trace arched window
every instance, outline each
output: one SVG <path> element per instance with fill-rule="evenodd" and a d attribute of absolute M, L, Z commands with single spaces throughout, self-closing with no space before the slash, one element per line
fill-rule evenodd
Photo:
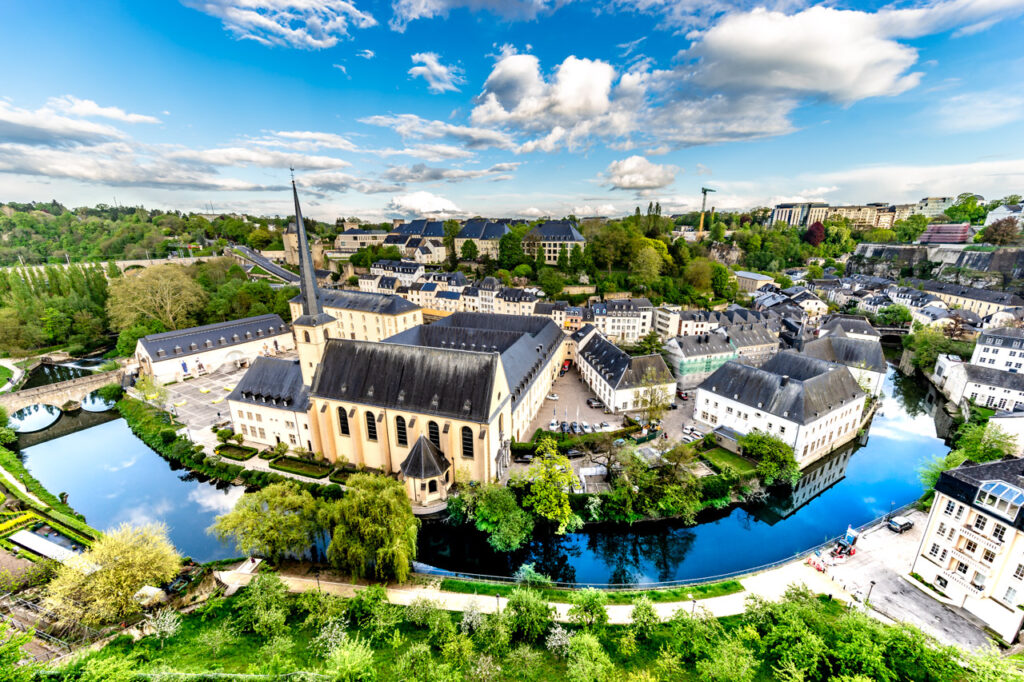
<path fill-rule="evenodd" d="M 428 493 L 436 493 L 438 489 L 437 482 L 436 480 L 430 480 L 428 484 Z"/>
<path fill-rule="evenodd" d="M 398 445 L 404 447 L 408 445 L 406 422 L 403 416 L 397 416 L 395 422 Z"/>
<path fill-rule="evenodd" d="M 461 431 L 462 443 L 462 453 L 463 457 L 472 458 L 474 457 L 474 443 L 473 432 L 471 428 L 467 426 L 463 426 Z"/>
<path fill-rule="evenodd" d="M 365 414 L 367 433 L 368 440 L 373 441 L 378 441 L 377 434 L 376 421 L 372 412 L 367 411 Z"/>
<path fill-rule="evenodd" d="M 304 341 L 308 343 L 311 341 L 310 336 L 308 331 L 303 331 L 304 337 Z"/>
<path fill-rule="evenodd" d="M 428 439 L 439 449 L 441 449 L 439 433 L 439 429 L 437 423 L 433 421 L 428 422 Z"/>
<path fill-rule="evenodd" d="M 350 435 L 350 431 L 346 409 L 342 406 L 337 408 L 339 422 L 340 434 L 346 436 Z"/>
<path fill-rule="evenodd" d="M 328 329 L 325 328 L 323 331 L 324 340 L 326 341 L 329 340 Z"/>

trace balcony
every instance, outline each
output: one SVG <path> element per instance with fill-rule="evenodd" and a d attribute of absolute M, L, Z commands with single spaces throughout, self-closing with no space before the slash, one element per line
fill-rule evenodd
<path fill-rule="evenodd" d="M 948 581 L 953 582 L 968 590 L 972 595 L 980 597 L 984 588 L 978 586 L 974 584 L 964 575 L 955 570 L 943 570 L 942 574 Z"/>
<path fill-rule="evenodd" d="M 975 541 L 980 546 L 988 549 L 996 553 L 1000 553 L 1003 547 L 1002 542 L 982 534 L 975 529 L 972 525 L 965 524 L 960 527 L 959 532 L 966 538 Z"/>

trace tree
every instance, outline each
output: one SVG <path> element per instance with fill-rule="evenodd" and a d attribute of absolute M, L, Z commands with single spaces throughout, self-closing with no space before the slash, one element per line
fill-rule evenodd
<path fill-rule="evenodd" d="M 574 275 L 577 274 L 585 268 L 587 259 L 583 249 L 581 248 L 579 244 L 574 244 L 570 252 L 569 263 L 569 269 Z"/>
<path fill-rule="evenodd" d="M 546 437 L 540 441 L 536 451 L 537 457 L 527 473 L 529 491 L 524 501 L 539 516 L 557 524 L 556 534 L 564 534 L 570 526 L 577 527 L 581 521 L 579 517 L 573 513 L 569 500 L 569 492 L 575 480 L 571 465 L 566 457 L 558 453 L 553 439 Z"/>
<path fill-rule="evenodd" d="M 450 270 L 455 270 L 458 265 L 458 256 L 455 246 L 455 241 L 457 236 L 461 229 L 459 222 L 456 220 L 446 220 L 443 224 L 443 243 L 446 249 L 448 264 Z"/>
<path fill-rule="evenodd" d="M 1006 217 L 994 222 L 982 231 L 982 241 L 992 244 L 999 245 L 1006 245 L 1014 243 L 1020 234 L 1020 227 L 1016 218 L 1010 217 Z"/>
<path fill-rule="evenodd" d="M 181 624 L 181 617 L 179 613 L 171 608 L 162 608 L 150 617 L 150 624 L 154 631 L 155 636 L 160 640 L 161 645 L 161 649 L 163 649 L 166 639 L 172 637 L 179 631 Z"/>
<path fill-rule="evenodd" d="M 545 267 L 539 272 L 538 279 L 538 283 L 548 297 L 552 297 L 558 294 L 563 289 L 565 280 L 562 274 L 553 268 Z"/>
<path fill-rule="evenodd" d="M 711 289 L 712 266 L 712 262 L 706 258 L 695 258 L 687 265 L 683 275 L 685 281 L 699 291 L 707 291 Z"/>
<path fill-rule="evenodd" d="M 660 620 L 651 600 L 648 596 L 643 595 L 634 602 L 634 606 L 631 612 L 631 622 L 633 631 L 639 639 L 646 640 L 650 638 Z"/>
<path fill-rule="evenodd" d="M 957 434 L 956 449 L 967 459 L 977 463 L 991 462 L 1012 454 L 1016 451 L 1016 437 L 1006 433 L 996 425 L 989 423 L 972 423 L 968 422 L 961 426 Z"/>
<path fill-rule="evenodd" d="M 346 480 L 346 494 L 340 499 L 326 504 L 324 515 L 332 538 L 326 554 L 334 566 L 356 578 L 362 578 L 372 575 L 381 580 L 395 580 L 401 582 L 407 578 L 417 551 L 416 542 L 419 524 L 413 513 L 402 483 L 386 477 L 355 473 Z"/>
<path fill-rule="evenodd" d="M 217 430 L 215 436 L 218 441 L 222 444 L 227 444 L 234 434 L 232 430 L 227 428 Z"/>
<path fill-rule="evenodd" d="M 818 247 L 825 239 L 826 235 L 824 225 L 819 221 L 815 221 L 808 229 L 805 235 L 805 240 L 814 247 Z"/>
<path fill-rule="evenodd" d="M 876 315 L 876 320 L 880 325 L 903 326 L 909 324 L 912 320 L 912 316 L 910 311 L 906 306 L 895 304 L 880 309 Z"/>
<path fill-rule="evenodd" d="M 752 682 L 755 678 L 758 662 L 753 653 L 738 639 L 726 638 L 713 649 L 710 656 L 697 662 L 696 667 L 699 678 L 702 682 Z"/>
<path fill-rule="evenodd" d="M 479 251 L 477 246 L 473 240 L 468 240 L 463 243 L 461 251 L 461 258 L 465 261 L 476 261 L 479 255 Z"/>
<path fill-rule="evenodd" d="M 722 264 L 716 262 L 711 265 L 711 288 L 715 295 L 720 298 L 727 297 L 729 293 L 730 277 L 728 269 Z"/>
<path fill-rule="evenodd" d="M 975 224 L 982 223 L 989 210 L 983 205 L 979 204 L 978 196 L 972 193 L 968 192 L 958 195 L 956 202 L 945 210 L 945 214 L 952 222 L 970 222 Z"/>
<path fill-rule="evenodd" d="M 121 357 L 129 357 L 133 355 L 136 349 L 138 340 L 150 334 L 163 332 L 167 331 L 163 324 L 156 320 L 146 320 L 134 324 L 127 328 L 121 330 L 118 339 L 115 350 L 117 355 Z"/>
<path fill-rule="evenodd" d="M 498 552 L 511 552 L 519 548 L 531 537 L 534 523 L 532 517 L 520 507 L 513 492 L 507 487 L 497 484 L 484 484 L 477 493 L 472 513 L 477 529 L 488 534 L 488 542 Z"/>
<path fill-rule="evenodd" d="M 943 472 L 953 469 L 961 465 L 967 458 L 961 450 L 953 450 L 943 455 L 937 455 L 921 464 L 917 469 L 918 477 L 926 491 L 922 499 L 929 503 L 934 494 L 934 488 Z"/>
<path fill-rule="evenodd" d="M 819 265 L 815 264 L 812 264 L 807 266 L 807 278 L 810 280 L 815 280 L 823 278 L 824 274 L 823 268 Z"/>
<path fill-rule="evenodd" d="M 124 524 L 100 537 L 89 550 L 62 564 L 47 589 L 46 606 L 64 622 L 83 622 L 91 626 L 105 625 L 139 612 L 142 608 L 133 596 L 145 585 L 162 585 L 176 575 L 180 567 L 180 559 L 167 536 L 167 528 L 162 524 L 135 526 Z"/>
<path fill-rule="evenodd" d="M 585 632 L 581 632 L 572 636 L 570 641 L 566 672 L 566 679 L 570 682 L 604 682 L 609 679 L 614 667 L 607 653 L 603 648 L 599 640 L 592 634 Z"/>
<path fill-rule="evenodd" d="M 914 214 L 905 219 L 896 221 L 894 225 L 894 230 L 900 242 L 914 242 L 926 230 L 930 219 L 926 216 L 921 214 Z"/>
<path fill-rule="evenodd" d="M 513 636 L 528 642 L 534 642 L 540 639 L 551 625 L 555 609 L 545 601 L 539 592 L 526 588 L 518 587 L 513 589 L 509 595 L 504 614 L 511 632 Z"/>
<path fill-rule="evenodd" d="M 650 246 L 644 246 L 637 254 L 634 258 L 631 264 L 631 270 L 633 275 L 641 282 L 646 285 L 649 285 L 656 281 L 660 274 L 663 262 L 662 258 L 654 248 Z"/>
<path fill-rule="evenodd" d="M 8 682 L 29 682 L 35 679 L 38 666 L 32 661 L 24 662 L 31 657 L 23 648 L 33 640 L 33 631 L 22 632 L 15 630 L 5 621 L 0 621 L 0 678 Z"/>
<path fill-rule="evenodd" d="M 243 632 L 250 632 L 265 638 L 270 638 L 283 633 L 287 627 L 286 622 L 289 612 L 287 601 L 287 587 L 275 572 L 260 572 L 248 585 L 234 604 L 235 614 L 234 624 Z"/>
<path fill-rule="evenodd" d="M 564 243 L 560 245 L 556 265 L 557 268 L 560 272 L 565 273 L 569 271 L 569 258 L 568 249 Z"/>
<path fill-rule="evenodd" d="M 186 273 L 185 269 L 178 265 L 166 264 L 146 268 L 137 274 L 116 279 L 110 283 L 107 310 L 112 326 L 119 331 L 142 321 L 157 321 L 170 331 L 189 325 L 195 314 L 202 309 L 207 297 L 202 287 Z"/>
<path fill-rule="evenodd" d="M 518 266 L 511 272 L 511 276 L 517 278 L 524 278 L 528 279 L 532 277 L 533 271 L 529 264 L 523 263 Z"/>
<path fill-rule="evenodd" d="M 237 501 L 232 511 L 218 517 L 208 531 L 220 539 L 233 541 L 239 550 L 250 556 L 261 555 L 275 564 L 288 555 L 301 556 L 315 544 L 321 529 L 318 519 L 319 505 L 309 492 L 299 487 L 298 483 L 290 482 L 275 483 L 255 492 L 245 494 Z"/>
<path fill-rule="evenodd" d="M 739 443 L 745 456 L 757 461 L 756 472 L 766 485 L 771 485 L 777 481 L 792 484 L 796 483 L 800 476 L 800 469 L 796 462 L 792 448 L 788 444 L 773 436 L 755 430 L 740 438 Z"/>
<path fill-rule="evenodd" d="M 660 354 L 665 349 L 657 330 L 653 330 L 641 338 L 635 349 L 636 353 L 642 355 L 647 355 Z"/>
<path fill-rule="evenodd" d="M 498 264 L 502 269 L 511 270 L 525 260 L 525 256 L 521 237 L 514 232 L 509 232 L 501 237 L 499 241 L 499 247 Z"/>
<path fill-rule="evenodd" d="M 262 250 L 274 242 L 275 238 L 269 231 L 264 228 L 256 228 L 250 232 L 246 240 L 249 246 L 256 250 Z"/>
<path fill-rule="evenodd" d="M 726 225 L 720 221 L 716 221 L 710 228 L 709 237 L 712 242 L 723 242 L 725 239 Z"/>
<path fill-rule="evenodd" d="M 671 400 L 671 390 L 670 385 L 674 385 L 670 375 L 663 374 L 653 367 L 649 367 L 641 378 L 639 391 L 635 394 L 637 398 L 636 405 L 642 412 L 645 419 L 649 422 L 658 420 L 663 416 Z"/>
<path fill-rule="evenodd" d="M 605 605 L 608 600 L 607 594 L 594 588 L 586 588 L 574 592 L 572 596 L 572 605 L 568 611 L 568 615 L 571 621 L 586 629 L 603 627 L 608 624 L 609 617 Z"/>

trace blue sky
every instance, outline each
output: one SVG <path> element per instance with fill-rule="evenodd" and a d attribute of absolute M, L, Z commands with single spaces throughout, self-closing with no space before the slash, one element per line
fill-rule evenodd
<path fill-rule="evenodd" d="M 13 0 L 0 4 L 7 59 L 0 76 L 0 200 L 59 200 L 70 205 L 120 202 L 166 208 L 288 214 L 288 166 L 294 166 L 308 212 L 316 217 L 512 216 L 622 214 L 656 199 L 671 213 L 695 208 L 701 185 L 713 187 L 718 208 L 740 209 L 787 200 L 910 202 L 925 196 L 974 191 L 991 198 L 1024 191 L 1022 0 L 943 0 L 913 4 L 806 4 L 793 0 L 770 4 L 731 0 L 391 0 L 225 0 L 52 2 Z"/>

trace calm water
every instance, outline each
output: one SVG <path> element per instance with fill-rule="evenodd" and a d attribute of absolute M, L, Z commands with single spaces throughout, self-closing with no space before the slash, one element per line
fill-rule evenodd
<path fill-rule="evenodd" d="M 52 365 L 47 364 L 41 365 L 31 371 L 22 389 L 32 388 L 47 385 L 85 376 L 92 373 L 94 367 L 98 367 L 97 361 L 100 365 L 103 361 L 87 360 L 77 360 L 72 363 Z"/>
<path fill-rule="evenodd" d="M 106 529 L 124 522 L 136 524 L 157 521 L 168 524 L 171 539 L 180 552 L 199 561 L 206 561 L 234 556 L 236 552 L 205 532 L 216 516 L 230 510 L 243 492 L 242 487 L 213 484 L 183 469 L 175 469 L 134 435 L 122 418 L 24 449 L 22 453 L 26 467 L 52 493 L 68 492 L 68 503 L 98 529 Z"/>
<path fill-rule="evenodd" d="M 48 428 L 62 418 L 61 410 L 56 406 L 41 404 L 36 404 L 17 411 L 9 416 L 11 428 L 20 433 L 29 433 Z M 81 401 L 81 409 L 88 412 L 103 412 L 112 408 L 114 404 L 99 397 L 97 391 L 93 391 Z"/>
<path fill-rule="evenodd" d="M 560 581 L 591 583 L 639 583 L 702 578 L 748 569 L 786 558 L 842 533 L 848 525 L 857 526 L 918 498 L 923 490 L 915 471 L 922 461 L 949 450 L 937 436 L 935 424 L 928 412 L 927 390 L 891 369 L 886 381 L 882 412 L 874 417 L 866 445 L 847 448 L 804 472 L 804 479 L 790 498 L 770 500 L 767 504 L 719 512 L 691 527 L 665 522 L 543 538 L 510 555 L 496 553 L 488 546 L 483 535 L 466 527 L 455 528 L 442 523 L 426 525 L 421 531 L 418 560 L 442 569 L 494 575 L 509 575 L 525 562 L 535 562 L 538 570 Z"/>

